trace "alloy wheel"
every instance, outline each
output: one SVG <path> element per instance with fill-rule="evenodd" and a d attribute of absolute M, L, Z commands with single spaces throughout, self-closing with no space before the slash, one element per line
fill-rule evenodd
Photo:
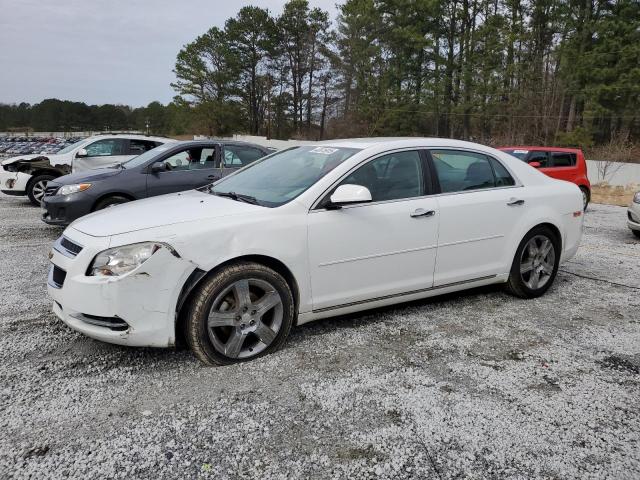
<path fill-rule="evenodd" d="M 264 351 L 275 339 L 283 323 L 283 304 L 281 296 L 275 288 L 267 281 L 255 278 L 237 280 L 225 288 L 215 299 L 210 309 L 207 321 L 207 330 L 213 346 L 217 352 L 229 358 L 240 359 L 252 357 Z"/>
<path fill-rule="evenodd" d="M 41 180 L 33 184 L 32 190 L 33 196 L 40 204 L 42 201 L 42 199 L 46 190 L 47 184 L 49 183 L 48 180 Z"/>
<path fill-rule="evenodd" d="M 529 240 L 522 251 L 520 266 L 520 274 L 525 285 L 532 290 L 536 290 L 545 286 L 549 281 L 553 274 L 555 263 L 555 249 L 550 239 L 543 235 L 536 235 Z"/>

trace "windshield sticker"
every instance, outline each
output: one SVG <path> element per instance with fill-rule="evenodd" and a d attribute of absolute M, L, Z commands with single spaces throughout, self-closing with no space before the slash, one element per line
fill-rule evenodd
<path fill-rule="evenodd" d="M 514 150 L 514 153 L 519 154 L 527 154 L 528 152 L 528 150 Z"/>
<path fill-rule="evenodd" d="M 310 153 L 317 153 L 325 155 L 330 155 L 339 150 L 336 148 L 320 147 L 316 147 L 316 148 L 310 151 Z"/>

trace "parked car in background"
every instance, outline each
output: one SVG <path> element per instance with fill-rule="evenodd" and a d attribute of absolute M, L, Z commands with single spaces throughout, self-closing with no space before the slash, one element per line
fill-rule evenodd
<path fill-rule="evenodd" d="M 44 154 L 40 153 L 16 156 L 2 161 L 0 172 L 0 192 L 10 195 L 26 195 L 34 205 L 40 205 L 43 196 L 49 181 L 69 173 L 104 167 L 124 162 L 132 158 L 158 146 L 175 140 L 163 137 L 153 137 L 140 135 L 118 134 L 99 135 L 83 139 L 70 145 L 54 154 Z"/>
<path fill-rule="evenodd" d="M 627 212 L 628 219 L 627 223 L 632 232 L 636 237 L 640 238 L 640 191 L 636 192 L 630 205 Z"/>
<path fill-rule="evenodd" d="M 583 201 L 584 209 L 586 209 L 590 200 L 591 192 L 591 186 L 588 178 L 586 161 L 583 153 L 580 149 L 553 147 L 527 146 L 513 146 L 509 147 L 500 147 L 499 150 L 506 152 L 516 157 L 541 171 L 550 177 L 571 182 L 579 186 L 583 196 Z"/>
<path fill-rule="evenodd" d="M 210 365 L 247 361 L 281 347 L 294 324 L 489 284 L 504 284 L 509 292 L 524 299 L 540 296 L 552 285 L 560 263 L 573 257 L 580 243 L 583 222 L 582 197 L 577 186 L 552 179 L 505 153 L 474 143 L 443 139 L 381 139 L 334 140 L 282 150 L 259 160 L 206 188 L 127 203 L 80 218 L 67 228 L 52 249 L 48 289 L 55 314 L 70 327 L 96 339 L 123 345 L 169 347 L 183 334 L 197 358 Z"/>
<path fill-rule="evenodd" d="M 128 161 L 110 168 L 93 170 L 63 176 L 53 180 L 48 183 L 42 203 L 43 211 L 42 220 L 49 224 L 67 225 L 81 216 L 118 204 L 149 197 L 192 189 L 209 184 L 272 152 L 264 147 L 248 143 L 217 140 L 205 140 L 171 143 L 158 147 Z"/>

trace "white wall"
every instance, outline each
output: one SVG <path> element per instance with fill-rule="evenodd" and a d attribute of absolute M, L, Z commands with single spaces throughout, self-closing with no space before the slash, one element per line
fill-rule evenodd
<path fill-rule="evenodd" d="M 592 184 L 600 183 L 604 181 L 613 186 L 619 186 L 640 185 L 640 163 L 633 164 L 629 163 L 609 162 L 607 169 L 606 178 L 603 178 L 603 172 L 606 162 L 593 160 L 587 160 L 588 177 Z"/>

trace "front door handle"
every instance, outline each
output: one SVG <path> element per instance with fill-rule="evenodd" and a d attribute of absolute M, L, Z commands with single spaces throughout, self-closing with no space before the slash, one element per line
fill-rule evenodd
<path fill-rule="evenodd" d="M 524 204 L 526 202 L 522 199 L 517 199 L 513 198 L 506 204 L 509 206 L 519 206 Z"/>
<path fill-rule="evenodd" d="M 424 217 L 430 217 L 434 216 L 436 212 L 433 210 L 426 210 L 421 208 L 417 208 L 414 212 L 410 213 L 411 218 Z"/>

